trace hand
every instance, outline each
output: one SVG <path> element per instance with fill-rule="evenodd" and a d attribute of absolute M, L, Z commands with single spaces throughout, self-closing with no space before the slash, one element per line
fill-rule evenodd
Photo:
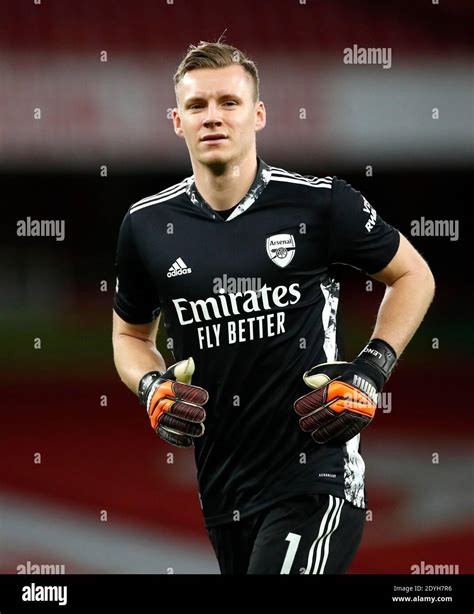
<path fill-rule="evenodd" d="M 362 431 L 374 418 L 378 396 L 396 363 L 396 354 L 390 346 L 381 340 L 370 340 L 370 342 L 353 362 L 336 362 L 319 364 L 304 374 L 303 378 L 305 382 L 313 391 L 299 398 L 294 404 L 294 409 L 300 417 L 299 424 L 303 431 L 310 432 L 313 439 L 319 444 L 331 443 L 338 444 L 344 443 Z"/>
<path fill-rule="evenodd" d="M 208 401 L 208 392 L 200 387 L 191 385 L 191 380 L 195 367 L 193 359 L 189 358 L 172 365 L 165 373 L 155 372 L 150 372 L 141 379 L 139 386 L 139 399 L 147 409 L 152 427 L 161 438 L 169 443 L 178 447 L 193 447 L 194 439 L 203 435 L 205 428 L 203 423 L 207 414 L 202 406 Z"/>

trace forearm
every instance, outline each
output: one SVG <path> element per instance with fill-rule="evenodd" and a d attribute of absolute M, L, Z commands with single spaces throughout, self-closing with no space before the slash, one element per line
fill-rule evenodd
<path fill-rule="evenodd" d="M 400 356 L 417 330 L 425 315 L 433 299 L 435 287 L 434 280 L 430 270 L 427 268 L 422 270 L 405 274 L 391 285 L 386 287 L 385 294 L 380 306 L 372 338 L 382 339 L 392 346 L 398 356 Z"/>
<path fill-rule="evenodd" d="M 118 334 L 113 338 L 114 360 L 116 368 L 121 380 L 130 390 L 136 394 L 138 393 L 138 385 L 142 376 L 150 371 L 159 371 L 164 372 L 166 369 L 165 361 L 160 353 L 152 342 L 148 340 L 144 340 L 125 334 Z"/>

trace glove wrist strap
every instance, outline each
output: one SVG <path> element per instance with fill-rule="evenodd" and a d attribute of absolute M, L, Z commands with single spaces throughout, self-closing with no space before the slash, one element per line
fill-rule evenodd
<path fill-rule="evenodd" d="M 386 342 L 380 339 L 371 339 L 353 362 L 363 369 L 367 369 L 372 375 L 380 391 L 388 378 L 395 367 L 397 360 L 397 355 L 393 348 Z"/>
<path fill-rule="evenodd" d="M 158 371 L 152 371 L 145 374 L 140 380 L 138 387 L 138 396 L 140 404 L 147 408 L 149 394 L 155 383 L 163 374 Z"/>

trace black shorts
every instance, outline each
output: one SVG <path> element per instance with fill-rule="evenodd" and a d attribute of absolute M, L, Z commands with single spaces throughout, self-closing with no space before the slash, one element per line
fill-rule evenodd
<path fill-rule="evenodd" d="M 305 494 L 286 499 L 241 520 L 207 529 L 209 537 L 215 551 L 222 574 L 344 574 L 354 557 L 361 540 L 365 522 L 365 510 L 358 508 L 341 498 L 326 494 Z"/>

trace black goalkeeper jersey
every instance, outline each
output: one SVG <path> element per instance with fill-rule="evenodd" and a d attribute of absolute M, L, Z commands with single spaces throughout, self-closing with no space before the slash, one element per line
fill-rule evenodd
<path fill-rule="evenodd" d="M 208 390 L 204 436 L 195 440 L 195 457 L 201 505 L 207 528 L 241 518 L 281 499 L 301 493 L 326 493 L 342 497 L 360 509 L 367 507 L 364 477 L 365 466 L 360 451 L 360 434 L 343 445 L 317 444 L 299 428 L 293 401 L 310 390 L 301 379 L 304 372 L 319 363 L 342 359 L 338 347 L 338 311 L 339 283 L 329 274 L 332 263 L 344 263 L 371 274 L 382 270 L 394 256 L 399 246 L 399 232 L 381 219 L 364 197 L 344 181 L 333 177 L 308 177 L 268 165 L 258 157 L 258 170 L 251 188 L 226 219 L 210 207 L 198 193 L 193 176 L 131 206 L 124 219 L 119 234 L 116 263 L 117 275 L 114 309 L 127 323 L 146 323 L 162 313 L 175 362 L 193 356 L 196 367 L 192 382 Z"/>

